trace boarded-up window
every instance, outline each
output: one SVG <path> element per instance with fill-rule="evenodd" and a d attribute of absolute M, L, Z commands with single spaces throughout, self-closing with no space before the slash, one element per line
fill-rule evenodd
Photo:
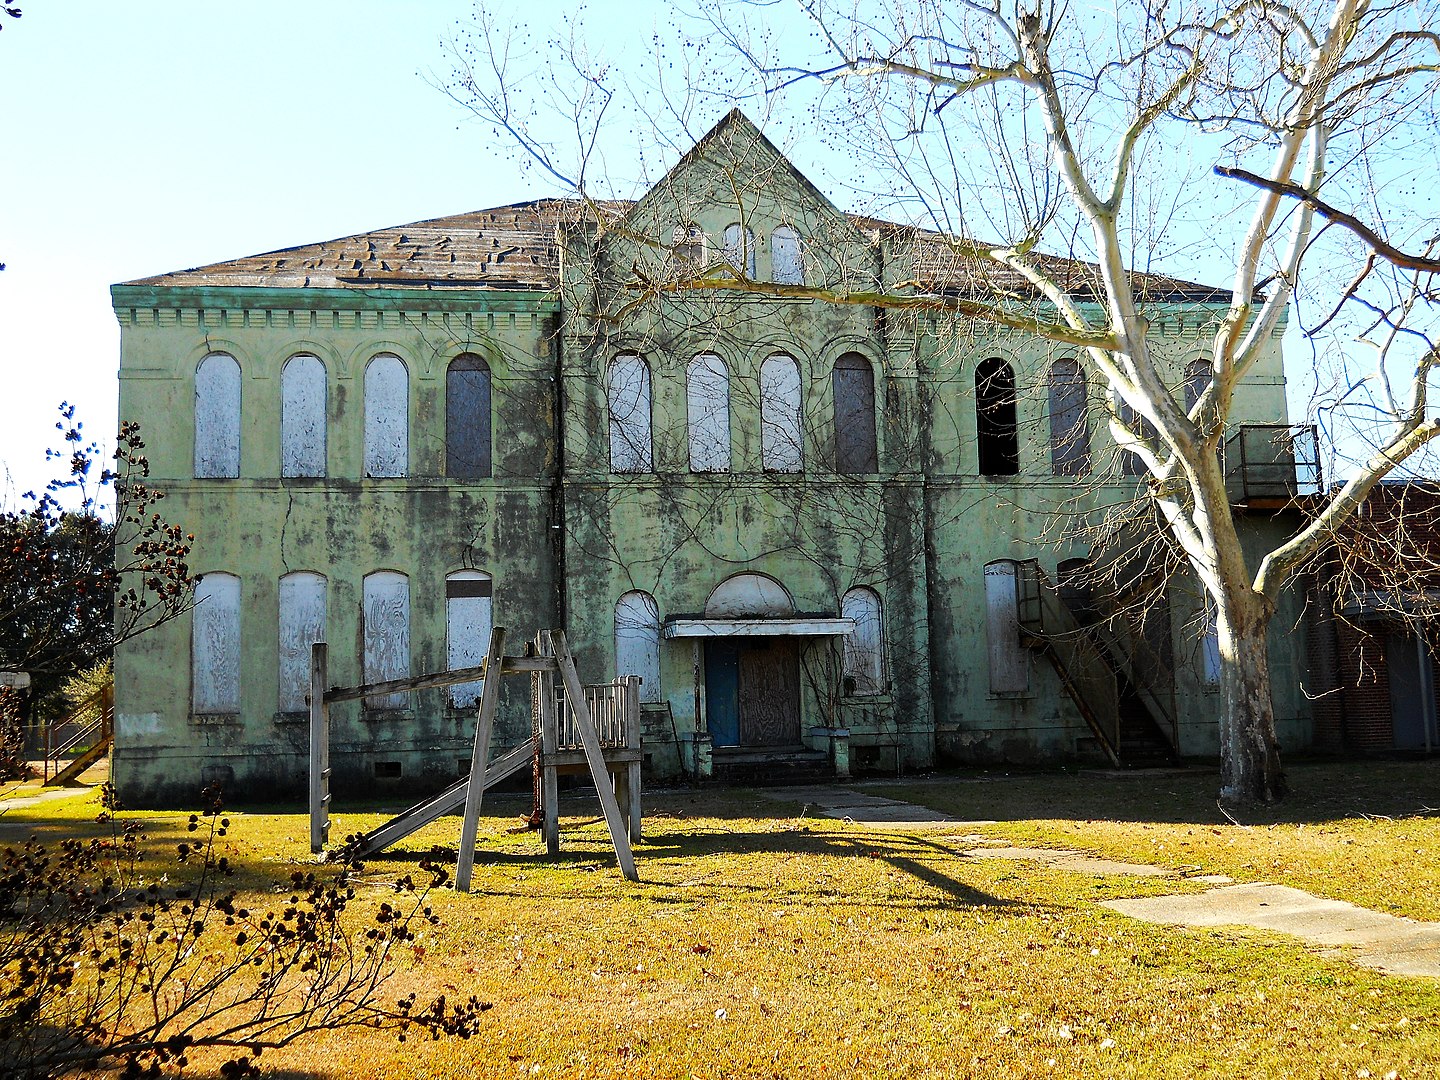
<path fill-rule="evenodd" d="M 697 224 L 688 223 L 675 226 L 672 232 L 672 250 L 674 263 L 677 270 L 691 270 L 701 268 L 705 262 L 705 233 Z"/>
<path fill-rule="evenodd" d="M 364 680 L 366 684 L 406 678 L 410 676 L 410 611 L 408 578 L 403 574 L 391 571 L 378 571 L 364 577 L 362 607 L 364 670 Z M 366 707 L 372 709 L 398 709 L 406 707 L 409 695 L 403 691 L 395 694 L 371 696 L 365 699 Z"/>
<path fill-rule="evenodd" d="M 832 377 L 835 414 L 836 471 L 848 474 L 865 474 L 878 472 L 874 376 L 870 363 L 860 354 L 846 353 L 836 363 Z"/>
<path fill-rule="evenodd" d="M 238 362 L 228 354 L 214 353 L 205 357 L 197 367 L 195 379 L 194 475 L 198 478 L 234 478 L 240 476 L 241 372 Z"/>
<path fill-rule="evenodd" d="M 640 698 L 641 702 L 658 702 L 662 700 L 660 681 L 660 624 L 657 604 L 649 594 L 641 591 L 630 591 L 621 596 L 615 607 L 615 636 L 617 676 L 636 675 L 641 677 Z"/>
<path fill-rule="evenodd" d="M 1213 367 L 1208 359 L 1201 358 L 1191 361 L 1185 368 L 1183 388 L 1184 407 L 1187 413 L 1192 411 L 1212 382 Z"/>
<path fill-rule="evenodd" d="M 281 577 L 279 583 L 279 712 L 301 712 L 307 708 L 312 645 L 316 642 L 326 640 L 327 582 L 323 575 L 310 572 L 294 572 Z"/>
<path fill-rule="evenodd" d="M 232 714 L 240 712 L 240 578 L 227 573 L 213 572 L 204 574 L 195 588 L 192 615 L 192 712 L 198 714 Z"/>
<path fill-rule="evenodd" d="M 373 358 L 367 366 L 364 378 L 365 425 L 364 429 L 365 475 L 369 477 L 404 477 L 408 471 L 408 371 L 400 358 L 390 354 L 381 354 Z"/>
<path fill-rule="evenodd" d="M 323 477 L 326 473 L 326 448 L 327 372 L 323 361 L 312 355 L 296 355 L 289 359 L 282 370 L 281 411 L 281 476 L 286 477 Z"/>
<path fill-rule="evenodd" d="M 762 463 L 764 470 L 779 472 L 800 472 L 803 461 L 801 379 L 799 365 L 792 356 L 777 354 L 765 359 L 760 372 L 760 395 Z"/>
<path fill-rule="evenodd" d="M 754 234 L 752 230 L 736 222 L 726 227 L 724 234 L 724 257 L 727 263 L 740 273 L 752 279 L 755 277 L 755 253 Z"/>
<path fill-rule="evenodd" d="M 1072 359 L 1061 359 L 1051 366 L 1048 379 L 1052 472 L 1059 476 L 1084 476 L 1090 472 L 1090 436 L 1087 412 L 1087 379 L 1078 362 Z"/>
<path fill-rule="evenodd" d="M 487 653 L 493 624 L 492 580 L 489 574 L 473 570 L 463 570 L 448 575 L 446 581 L 447 656 L 449 670 L 478 666 L 483 662 Z M 477 681 L 451 686 L 450 699 L 456 707 L 474 707 L 478 701 L 483 683 Z"/>
<path fill-rule="evenodd" d="M 805 280 L 801 239 L 799 233 L 790 226 L 782 225 L 773 230 L 771 237 L 772 280 L 777 283 L 786 284 L 804 284 Z"/>
<path fill-rule="evenodd" d="M 728 373 L 722 360 L 714 354 L 701 354 L 693 358 L 687 369 L 688 440 L 690 469 L 694 472 L 729 472 L 731 465 L 731 447 Z"/>
<path fill-rule="evenodd" d="M 865 587 L 855 587 L 846 592 L 842 598 L 841 616 L 855 620 L 856 630 L 843 638 L 842 670 L 847 694 L 860 696 L 880 694 L 884 691 L 883 632 L 881 600 L 875 592 Z"/>
<path fill-rule="evenodd" d="M 1016 567 L 1013 561 L 1003 560 L 987 564 L 984 569 L 984 579 L 987 619 L 987 636 L 990 688 L 992 693 L 1022 692 L 1029 689 L 1029 655 L 1020 643 Z"/>
<path fill-rule="evenodd" d="M 455 478 L 482 478 L 491 476 L 492 433 L 491 428 L 491 402 L 492 380 L 488 364 L 480 357 L 470 354 L 461 354 L 450 363 L 446 377 L 446 450 L 445 467 L 447 476 Z"/>
<path fill-rule="evenodd" d="M 622 473 L 650 472 L 652 467 L 651 424 L 651 384 L 649 367 L 642 358 L 633 354 L 620 354 L 609 363 L 606 380 L 609 418 L 610 460 L 611 472 Z"/>
<path fill-rule="evenodd" d="M 1003 359 L 991 358 L 978 363 L 976 371 L 976 414 L 979 472 L 987 476 L 1005 476 L 1018 474 L 1018 443 L 1016 386 L 1013 368 Z"/>

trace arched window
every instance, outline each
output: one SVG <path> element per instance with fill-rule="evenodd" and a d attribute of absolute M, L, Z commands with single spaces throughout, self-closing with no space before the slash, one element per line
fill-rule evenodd
<path fill-rule="evenodd" d="M 366 684 L 406 678 L 410 676 L 410 610 L 408 578 L 404 574 L 392 571 L 377 571 L 364 577 L 362 600 L 363 677 Z M 364 703 L 368 709 L 402 709 L 408 705 L 409 693 L 367 696 Z"/>
<path fill-rule="evenodd" d="M 449 670 L 478 666 L 483 662 L 488 651 L 493 621 L 492 579 L 489 574 L 475 570 L 463 570 L 449 574 L 446 579 L 447 656 Z M 476 681 L 450 687 L 450 699 L 455 706 L 462 708 L 475 706 L 479 698 L 483 683 Z"/>
<path fill-rule="evenodd" d="M 364 429 L 365 475 L 369 477 L 402 477 L 408 474 L 408 372 L 403 362 L 393 354 L 381 354 L 374 357 L 367 366 L 364 378 Z"/>
<path fill-rule="evenodd" d="M 312 355 L 300 354 L 291 357 L 283 366 L 281 380 L 281 477 L 322 477 L 326 475 L 327 372 L 324 362 Z"/>
<path fill-rule="evenodd" d="M 787 354 L 775 354 L 765 360 L 760 369 L 760 400 L 762 465 L 765 470 L 779 472 L 800 472 L 803 464 L 802 404 L 800 369 L 797 361 Z"/>
<path fill-rule="evenodd" d="M 641 676 L 640 697 L 641 702 L 658 702 L 662 700 L 660 681 L 660 627 L 658 607 L 653 597 L 642 591 L 631 591 L 622 595 L 615 606 L 615 639 L 617 676 L 636 675 Z"/>
<path fill-rule="evenodd" d="M 694 223 L 685 223 L 674 226 L 671 239 L 673 262 L 677 269 L 686 270 L 696 269 L 705 265 L 705 234 L 702 228 Z"/>
<path fill-rule="evenodd" d="M 846 353 L 838 359 L 832 372 L 836 450 L 836 471 L 845 474 L 867 474 L 878 472 L 874 375 L 869 360 L 856 353 Z"/>
<path fill-rule="evenodd" d="M 804 284 L 805 280 L 801 239 L 799 234 L 794 228 L 787 225 L 781 225 L 772 231 L 770 243 L 772 268 L 771 278 L 775 283 L 788 284 Z"/>
<path fill-rule="evenodd" d="M 196 478 L 237 478 L 240 474 L 241 370 L 237 361 L 227 353 L 212 353 L 200 361 L 195 374 L 194 443 L 194 474 Z"/>
<path fill-rule="evenodd" d="M 985 565 L 984 580 L 987 617 L 987 645 L 991 693 L 1023 692 L 1029 689 L 1029 654 L 1020 644 L 1017 575 L 1016 564 L 1010 560 L 1001 560 Z"/>
<path fill-rule="evenodd" d="M 492 473 L 491 391 L 492 381 L 490 369 L 485 360 L 472 354 L 461 354 L 449 363 L 446 376 L 445 473 L 447 477 L 468 479 L 489 477 Z"/>
<path fill-rule="evenodd" d="M 1087 381 L 1083 370 L 1077 361 L 1068 358 L 1056 361 L 1050 368 L 1048 379 L 1052 472 L 1058 476 L 1084 476 L 1090 472 L 1090 435 L 1087 412 Z"/>
<path fill-rule="evenodd" d="M 692 472 L 711 473 L 728 472 L 731 467 L 731 445 L 728 372 L 720 357 L 713 354 L 700 354 L 693 358 L 687 369 L 687 399 L 689 464 Z"/>
<path fill-rule="evenodd" d="M 873 590 L 863 586 L 850 589 L 842 597 L 841 616 L 855 620 L 856 629 L 842 639 L 842 669 L 846 694 L 858 696 L 875 695 L 883 692 L 885 685 L 882 610 L 880 598 Z"/>
<path fill-rule="evenodd" d="M 651 433 L 651 384 L 649 367 L 640 356 L 632 354 L 622 354 L 615 357 L 608 366 L 606 383 L 609 414 L 610 462 L 612 473 L 639 473 L 651 471 L 653 467 Z"/>
<path fill-rule="evenodd" d="M 234 714 L 240 712 L 240 578 L 229 573 L 211 572 L 203 575 L 195 587 L 192 614 L 192 712 L 196 714 Z"/>
<path fill-rule="evenodd" d="M 732 223 L 724 230 L 724 255 L 726 262 L 738 272 L 750 278 L 754 279 L 756 270 L 754 232 L 738 223 Z"/>
<path fill-rule="evenodd" d="M 1210 385 L 1213 374 L 1213 368 L 1209 359 L 1199 358 L 1188 363 L 1184 372 L 1183 395 L 1184 407 L 1187 413 L 1192 411 Z"/>
<path fill-rule="evenodd" d="M 1006 476 L 1018 474 L 1018 444 L 1016 383 L 1012 366 L 1001 358 L 991 358 L 978 363 L 976 371 L 976 414 L 979 466 L 980 474 L 988 476 Z"/>
<path fill-rule="evenodd" d="M 306 710 L 309 686 L 312 644 L 326 640 L 327 582 L 325 577 L 317 573 L 300 571 L 284 575 L 279 579 L 279 705 L 280 712 L 302 712 Z"/>

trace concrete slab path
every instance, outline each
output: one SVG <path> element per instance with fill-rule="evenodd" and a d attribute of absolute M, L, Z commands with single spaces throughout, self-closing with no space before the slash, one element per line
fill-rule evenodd
<path fill-rule="evenodd" d="M 1373 911 L 1341 901 L 1325 899 L 1291 887 L 1261 883 L 1230 885 L 1196 894 L 1103 901 L 1103 906 L 1148 922 L 1201 927 L 1240 925 L 1290 934 L 1322 946 L 1323 954 L 1345 956 L 1361 965 L 1396 974 L 1440 977 L 1440 924 L 1420 922 Z"/>
<path fill-rule="evenodd" d="M 1320 946 L 1325 955 L 1344 956 L 1359 964 L 1389 973 L 1440 978 L 1440 923 L 1425 923 L 1372 911 L 1341 901 L 1324 899 L 1294 888 L 1264 883 L 1236 884 L 1222 874 L 1184 878 L 1218 886 L 1203 892 L 1100 902 L 1118 913 L 1153 923 L 1198 927 L 1243 926 L 1289 934 Z M 832 786 L 763 789 L 760 793 L 778 801 L 805 802 L 807 813 L 860 826 L 902 830 L 954 830 L 997 822 L 959 820 L 930 809 L 886 797 L 871 790 Z M 1179 878 L 1175 871 L 1151 865 L 1118 861 L 1070 850 L 1011 846 L 991 839 L 988 846 L 962 849 L 962 858 L 1028 860 L 1079 873 Z M 985 836 L 969 835 L 957 837 L 963 843 L 987 842 Z"/>

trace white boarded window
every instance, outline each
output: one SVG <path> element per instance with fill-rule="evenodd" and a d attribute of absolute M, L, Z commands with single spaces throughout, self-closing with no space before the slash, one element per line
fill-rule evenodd
<path fill-rule="evenodd" d="M 651 595 L 641 591 L 630 591 L 621 596 L 615 607 L 615 636 L 617 676 L 638 675 L 642 680 L 639 696 L 641 702 L 661 702 L 659 647 L 660 649 L 660 629 L 658 607 Z"/>
<path fill-rule="evenodd" d="M 687 223 L 674 226 L 672 233 L 672 249 L 675 266 L 680 270 L 698 269 L 705 264 L 705 234 L 702 228 L 694 223 Z"/>
<path fill-rule="evenodd" d="M 731 465 L 731 447 L 728 372 L 720 357 L 713 354 L 699 354 L 690 362 L 687 372 L 688 443 L 690 468 L 692 472 L 705 473 L 729 472 Z"/>
<path fill-rule="evenodd" d="M 381 354 L 373 357 L 366 368 L 364 379 L 364 427 L 365 475 L 369 477 L 404 477 L 408 471 L 408 372 L 403 362 L 393 354 Z"/>
<path fill-rule="evenodd" d="M 364 680 L 366 684 L 407 678 L 410 674 L 410 611 L 408 578 L 403 574 L 391 571 L 378 571 L 366 576 L 363 585 L 362 617 L 363 629 Z M 408 705 L 409 693 L 368 696 L 364 704 L 371 709 L 402 709 Z"/>
<path fill-rule="evenodd" d="M 622 354 L 615 357 L 608 366 L 606 382 L 609 418 L 610 462 L 612 472 L 621 473 L 650 472 L 652 467 L 651 424 L 651 384 L 649 367 L 642 358 L 633 354 Z"/>
<path fill-rule="evenodd" d="M 302 712 L 306 710 L 309 685 L 312 644 L 326 640 L 327 582 L 325 577 L 317 573 L 300 571 L 282 576 L 279 581 L 279 712 Z"/>
<path fill-rule="evenodd" d="M 761 438 L 763 468 L 768 471 L 785 472 L 800 472 L 803 463 L 801 382 L 799 365 L 793 357 L 777 353 L 765 360 L 760 372 Z"/>
<path fill-rule="evenodd" d="M 207 356 L 198 365 L 195 378 L 194 428 L 194 475 L 198 478 L 237 478 L 240 474 L 241 372 L 238 362 L 228 354 L 215 353 Z"/>
<path fill-rule="evenodd" d="M 990 687 L 991 693 L 1022 692 L 1029 689 L 1029 655 L 1020 644 L 1016 568 L 1015 562 L 1003 560 L 987 564 L 984 569 L 984 581 L 987 617 L 987 635 Z"/>
<path fill-rule="evenodd" d="M 488 650 L 493 622 L 493 589 L 490 574 L 475 570 L 463 570 L 449 574 L 446 579 L 447 670 L 478 666 L 484 661 Z M 483 684 L 481 680 L 457 685 L 450 688 L 450 699 L 457 708 L 473 707 L 477 704 Z"/>
<path fill-rule="evenodd" d="M 805 279 L 804 272 L 802 245 L 799 233 L 790 226 L 782 225 L 773 230 L 771 237 L 772 280 L 777 283 L 786 284 L 804 284 Z"/>
<path fill-rule="evenodd" d="M 291 357 L 282 369 L 281 412 L 281 477 L 322 477 L 326 475 L 326 432 L 327 376 L 325 365 L 317 356 L 301 354 Z"/>
<path fill-rule="evenodd" d="M 847 695 L 862 696 L 880 694 L 884 691 L 883 634 L 881 599 L 873 590 L 863 586 L 850 589 L 842 597 L 841 616 L 855 620 L 855 631 L 843 638 L 842 671 Z"/>
<path fill-rule="evenodd" d="M 232 714 L 240 712 L 240 579 L 232 574 L 214 572 L 204 574 L 195 588 L 192 615 L 192 712 L 198 714 Z"/>
<path fill-rule="evenodd" d="M 738 223 L 732 223 L 726 227 L 723 237 L 725 261 L 737 271 L 747 277 L 754 279 L 756 270 L 754 232 Z"/>

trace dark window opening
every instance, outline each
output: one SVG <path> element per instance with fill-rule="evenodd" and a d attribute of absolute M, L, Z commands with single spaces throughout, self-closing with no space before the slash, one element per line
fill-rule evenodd
<path fill-rule="evenodd" d="M 492 385 L 490 369 L 483 359 L 471 354 L 462 354 L 454 359 L 448 367 L 446 378 L 446 473 L 448 477 L 466 479 L 491 477 L 492 473 L 491 391 Z"/>
<path fill-rule="evenodd" d="M 1016 386 L 1013 368 L 1001 358 L 991 358 L 980 363 L 976 370 L 976 407 L 979 471 L 983 476 L 1008 476 L 1018 474 L 1018 443 Z"/>
<path fill-rule="evenodd" d="M 398 761 L 375 761 L 374 766 L 374 777 L 379 778 L 402 778 L 402 764 Z"/>
<path fill-rule="evenodd" d="M 832 376 L 835 415 L 836 471 L 843 474 L 861 474 L 878 472 L 878 462 L 874 376 L 870 364 L 863 356 L 848 352 L 837 361 Z"/>

